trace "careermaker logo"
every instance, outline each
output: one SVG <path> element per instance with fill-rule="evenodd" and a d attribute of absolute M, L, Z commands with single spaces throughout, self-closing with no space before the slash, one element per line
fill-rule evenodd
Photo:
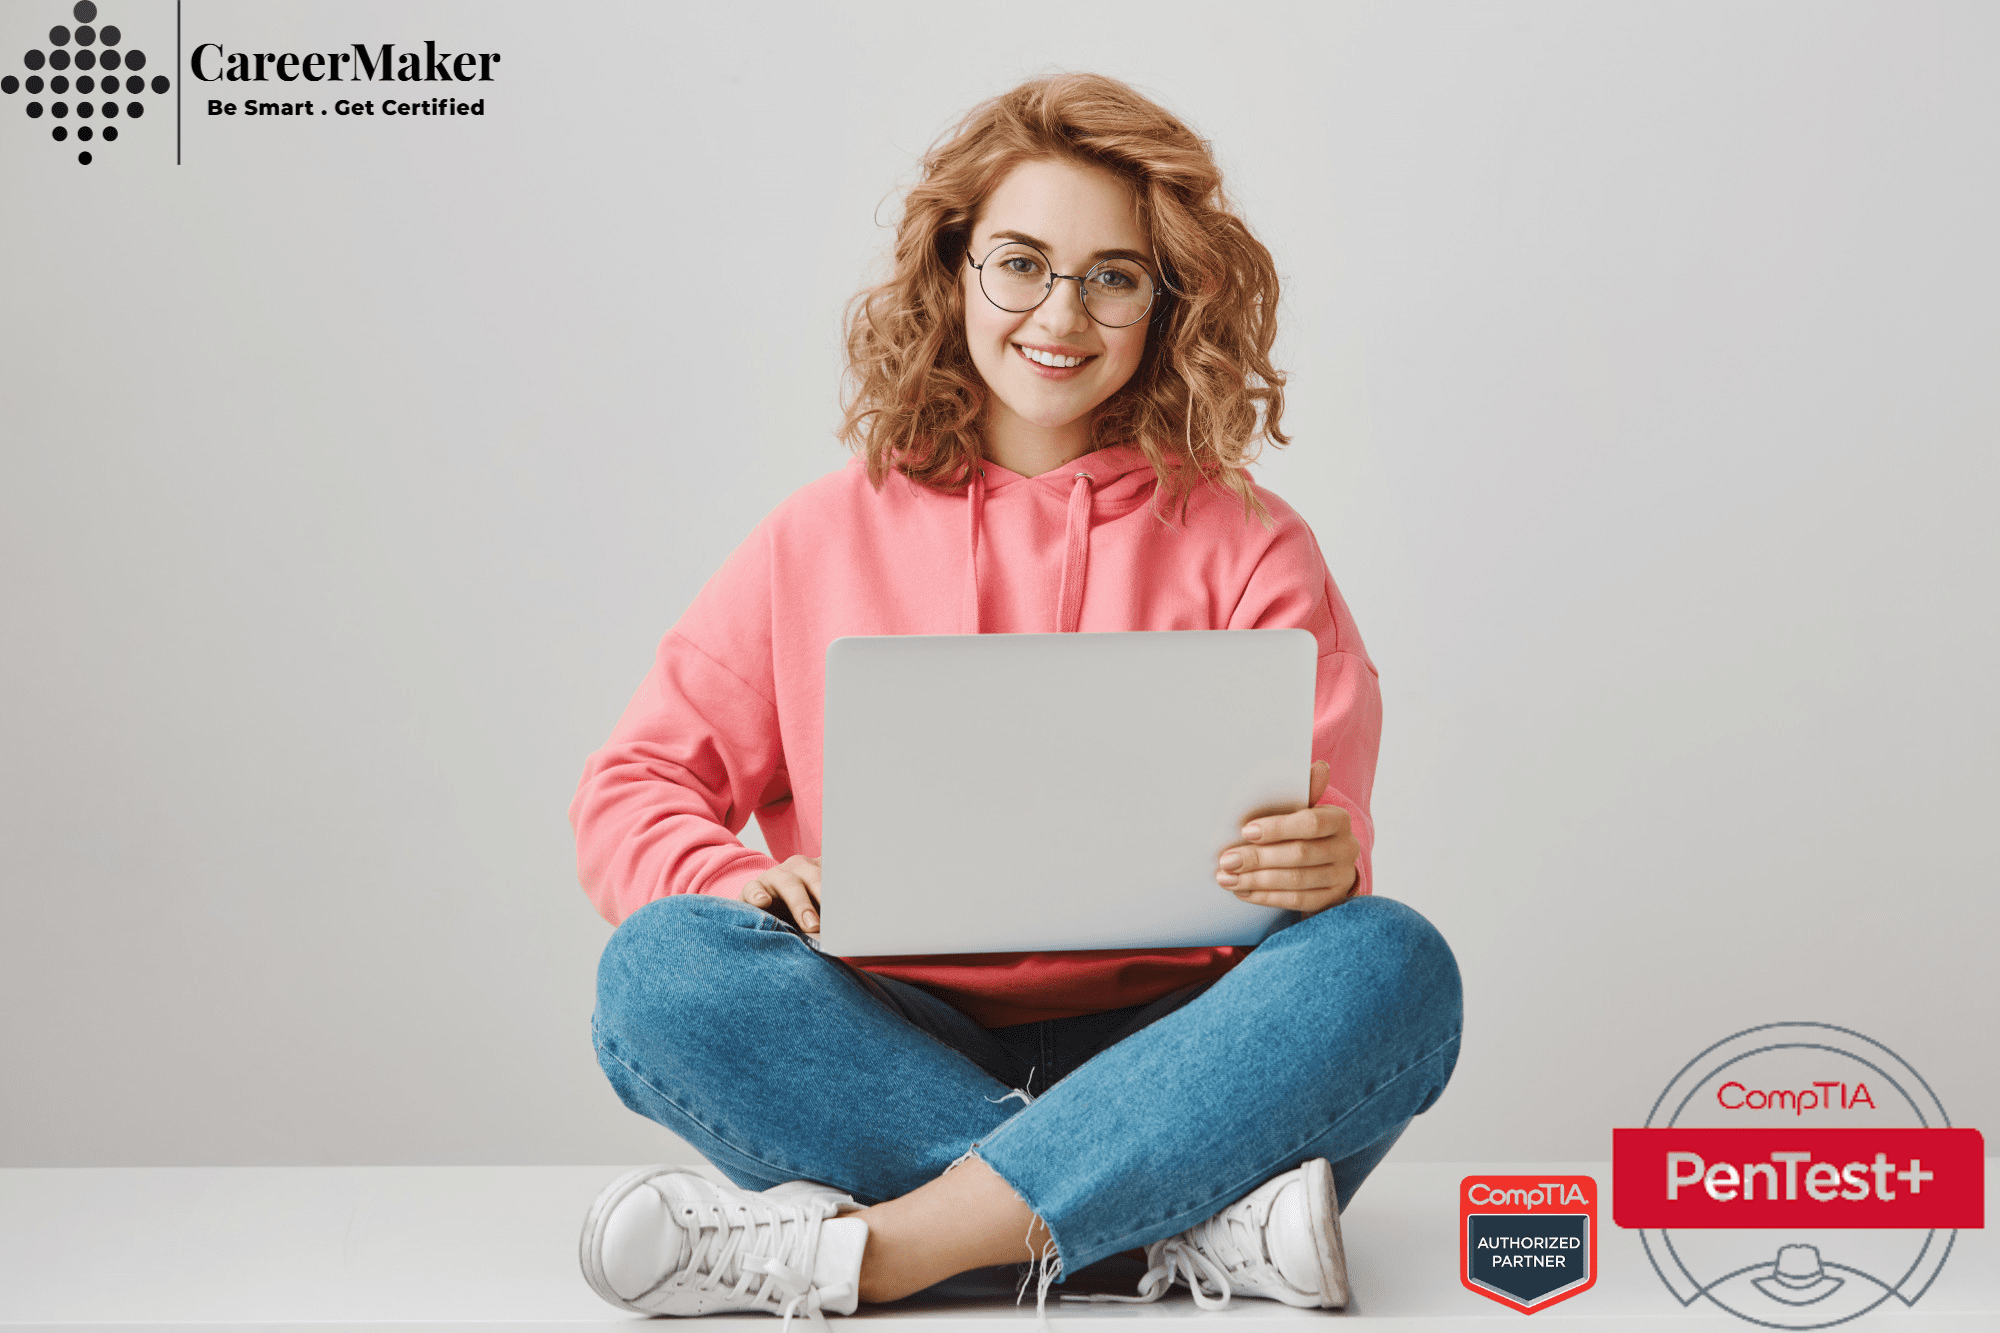
<path fill-rule="evenodd" d="M 354 43 L 350 51 L 295 53 L 228 51 L 222 43 L 208 42 L 195 47 L 188 70 L 198 81 L 265 82 L 272 80 L 318 82 L 494 82 L 493 66 L 501 61 L 501 53 L 440 52 L 435 41 L 426 40 L 422 56 L 413 50 L 398 53 L 393 43 L 384 43 L 371 52 L 366 44 Z"/>

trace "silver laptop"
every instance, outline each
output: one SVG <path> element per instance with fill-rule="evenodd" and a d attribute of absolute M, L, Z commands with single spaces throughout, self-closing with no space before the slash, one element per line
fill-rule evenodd
<path fill-rule="evenodd" d="M 826 662 L 820 947 L 842 957 L 1256 944 L 1292 917 L 1282 910 L 1245 904 L 1215 882 L 1217 854 L 1238 841 L 1244 817 L 1300 809 L 1308 793 L 1317 648 L 1309 631 L 1287 630 L 845 637 L 829 645 Z"/>

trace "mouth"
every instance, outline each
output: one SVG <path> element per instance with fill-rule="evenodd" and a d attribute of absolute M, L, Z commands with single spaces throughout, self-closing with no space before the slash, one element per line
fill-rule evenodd
<path fill-rule="evenodd" d="M 1011 343 L 1012 350 L 1038 375 L 1047 379 L 1067 379 L 1075 376 L 1096 359 L 1095 355 L 1070 352 L 1052 348 L 1032 347 L 1018 343 Z"/>

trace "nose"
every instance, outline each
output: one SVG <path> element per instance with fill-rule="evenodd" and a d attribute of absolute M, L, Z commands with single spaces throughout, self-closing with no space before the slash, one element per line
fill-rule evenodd
<path fill-rule="evenodd" d="M 1057 277 L 1054 288 L 1035 311 L 1038 321 L 1055 334 L 1087 331 L 1092 321 L 1082 299 L 1082 278 Z"/>

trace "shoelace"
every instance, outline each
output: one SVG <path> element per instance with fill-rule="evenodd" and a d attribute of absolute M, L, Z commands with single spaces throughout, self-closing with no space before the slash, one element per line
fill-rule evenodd
<path fill-rule="evenodd" d="M 811 1286 L 808 1275 L 757 1255 L 749 1255 L 743 1259 L 744 1268 L 768 1274 L 771 1285 L 775 1285 L 787 1297 L 781 1310 L 783 1316 L 780 1333 L 785 1333 L 795 1313 L 803 1311 L 814 1328 L 824 1330 L 829 1328 L 821 1307 L 825 1299 L 840 1299 L 851 1293 L 849 1285 L 842 1282 L 829 1289 Z"/>
<path fill-rule="evenodd" d="M 1213 1312 L 1229 1308 L 1234 1290 L 1230 1273 L 1270 1266 L 1259 1239 L 1265 1221 L 1241 1206 L 1229 1208 L 1186 1232 L 1164 1240 L 1152 1254 L 1156 1262 L 1140 1279 L 1138 1296 L 1095 1294 L 1088 1296 L 1064 1296 L 1063 1300 L 1128 1303 L 1152 1303 L 1167 1295 L 1177 1277 L 1185 1281 L 1198 1308 Z"/>
<path fill-rule="evenodd" d="M 693 1274 L 702 1274 L 697 1288 L 707 1293 L 729 1284 L 731 1300 L 749 1299 L 783 1314 L 782 1333 L 795 1315 L 802 1312 L 816 1329 L 829 1327 L 821 1309 L 823 1301 L 848 1296 L 848 1283 L 825 1289 L 815 1287 L 810 1280 L 819 1223 L 836 1210 L 832 1202 L 817 1200 L 795 1205 L 773 1204 L 760 1206 L 703 1202 L 682 1204 L 683 1218 L 698 1237 L 671 1281 L 684 1281 Z M 749 1289 L 760 1275 L 764 1280 L 753 1296 Z"/>
<path fill-rule="evenodd" d="M 1161 1243 L 1157 1262 L 1140 1278 L 1138 1296 L 1122 1296 L 1100 1293 L 1088 1295 L 1063 1295 L 1062 1300 L 1101 1303 L 1151 1303 L 1162 1299 L 1171 1288 L 1177 1275 L 1185 1280 L 1197 1307 L 1213 1312 L 1229 1308 L 1233 1292 L 1227 1270 L 1177 1235 Z M 1203 1285 L 1212 1284 L 1213 1290 Z"/>

